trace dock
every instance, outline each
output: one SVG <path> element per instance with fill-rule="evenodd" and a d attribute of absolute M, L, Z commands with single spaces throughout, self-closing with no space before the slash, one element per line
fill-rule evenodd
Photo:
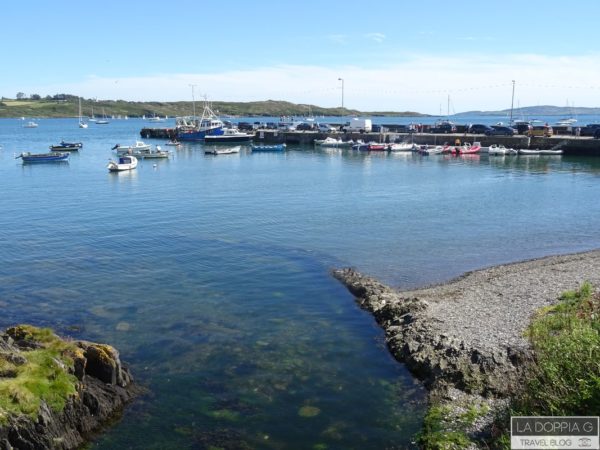
<path fill-rule="evenodd" d="M 383 132 L 373 133 L 352 133 L 338 132 L 326 133 L 315 131 L 297 131 L 257 130 L 254 139 L 254 143 L 267 144 L 313 145 L 315 140 L 322 139 L 329 137 L 340 138 L 345 141 L 351 140 L 369 142 L 391 143 L 404 141 L 413 142 L 418 145 L 433 145 L 454 144 L 458 139 L 462 143 L 480 142 L 482 146 L 488 146 L 493 144 L 502 145 L 508 148 L 539 149 L 561 149 L 565 155 L 593 156 L 600 156 L 600 139 L 595 139 L 590 136 L 556 135 L 549 137 L 529 137 L 521 135 L 509 136 L 489 136 L 463 133 L 465 132 L 447 134 Z M 140 132 L 142 139 L 174 139 L 176 135 L 176 128 L 143 128 Z"/>

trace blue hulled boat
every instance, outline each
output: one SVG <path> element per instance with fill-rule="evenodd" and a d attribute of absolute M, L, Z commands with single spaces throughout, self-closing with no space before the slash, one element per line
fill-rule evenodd
<path fill-rule="evenodd" d="M 270 152 L 285 151 L 286 147 L 286 144 L 278 144 L 274 145 L 252 145 L 251 148 L 253 152 Z"/>
<path fill-rule="evenodd" d="M 214 136 L 224 135 L 224 123 L 217 117 L 208 104 L 206 101 L 201 118 L 194 116 L 180 117 L 176 118 L 176 134 L 179 141 L 203 141 L 207 135 Z"/>
<path fill-rule="evenodd" d="M 29 152 L 25 152 L 15 158 L 16 159 L 21 158 L 24 163 L 43 163 L 52 162 L 65 161 L 69 158 L 69 153 L 64 152 L 53 152 L 47 153 L 33 154 Z"/>

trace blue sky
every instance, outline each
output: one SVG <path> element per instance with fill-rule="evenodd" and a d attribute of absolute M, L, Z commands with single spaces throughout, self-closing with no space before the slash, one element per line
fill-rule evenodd
<path fill-rule="evenodd" d="M 489 2 L 483 1 L 316 1 L 288 2 L 267 0 L 215 2 L 179 0 L 175 2 L 137 1 L 33 1 L 2 4 L 2 69 L 0 95 L 13 98 L 17 92 L 45 95 L 65 92 L 86 97 L 147 101 L 190 100 L 192 83 L 197 98 L 205 94 L 212 100 L 247 101 L 272 99 L 339 107 L 342 94 L 340 77 L 344 79 L 344 106 L 365 110 L 410 110 L 431 113 L 446 112 L 449 95 L 451 112 L 479 109 L 510 108 L 512 80 L 516 80 L 515 106 L 546 104 L 586 106 L 600 106 L 600 50 L 596 31 L 600 13 L 600 2 L 591 0 L 566 2 L 518 1 Z"/>

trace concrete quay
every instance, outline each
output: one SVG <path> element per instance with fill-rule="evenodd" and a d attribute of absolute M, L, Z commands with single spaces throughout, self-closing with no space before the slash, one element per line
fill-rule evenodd
<path fill-rule="evenodd" d="M 451 134 L 441 134 L 419 133 L 410 134 L 400 133 L 324 133 L 308 131 L 292 131 L 258 130 L 253 141 L 268 144 L 280 143 L 304 145 L 312 145 L 316 139 L 324 139 L 328 137 L 340 138 L 345 141 L 361 139 L 366 142 L 372 141 L 384 143 L 390 143 L 398 141 L 406 141 L 413 142 L 419 145 L 441 145 L 445 143 L 454 144 L 458 138 L 461 143 L 467 142 L 471 143 L 475 141 L 480 142 L 482 146 L 488 146 L 493 144 L 502 145 L 508 148 L 541 149 L 562 149 L 565 155 L 600 156 L 600 140 L 589 137 L 580 137 L 569 135 L 558 135 L 550 137 L 529 137 L 520 135 L 512 136 L 490 136 L 459 133 Z"/>

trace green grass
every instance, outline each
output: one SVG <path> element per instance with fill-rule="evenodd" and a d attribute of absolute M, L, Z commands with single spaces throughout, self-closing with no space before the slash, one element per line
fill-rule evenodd
<path fill-rule="evenodd" d="M 523 398 L 521 407 L 531 414 L 562 415 L 588 414 L 593 411 L 600 412 L 600 295 L 594 293 L 591 285 L 586 281 L 579 290 L 564 293 L 557 305 L 543 310 L 532 322 L 527 333 L 534 351 L 535 359 Z"/>
<path fill-rule="evenodd" d="M 534 352 L 534 361 L 527 370 L 527 377 L 523 391 L 512 402 L 510 415 L 531 416 L 543 415 L 548 416 L 598 415 L 600 411 L 600 293 L 595 293 L 590 283 L 586 282 L 577 290 L 563 293 L 558 304 L 541 309 L 532 321 L 526 333 Z M 493 444 L 493 448 L 510 448 L 508 435 L 509 419 L 508 415 L 498 421 L 499 427 L 504 431 Z"/>
<path fill-rule="evenodd" d="M 42 348 L 20 352 L 27 360 L 23 365 L 16 365 L 4 359 L 0 359 L 0 369 L 6 376 L 0 377 L 0 423 L 4 423 L 10 415 L 29 415 L 32 419 L 36 417 L 42 400 L 48 404 L 51 408 L 58 411 L 62 410 L 68 398 L 76 392 L 77 379 L 67 371 L 73 366 L 73 360 L 70 355 L 76 354 L 78 350 L 74 345 L 59 339 L 51 330 L 22 325 L 13 329 L 17 337 L 24 339 L 42 343 Z"/>
<path fill-rule="evenodd" d="M 431 406 L 426 414 L 421 432 L 417 436 L 417 441 L 420 447 L 427 450 L 445 450 L 462 449 L 471 445 L 471 440 L 461 428 L 465 428 L 468 424 L 460 420 L 456 421 L 452 421 L 450 408 L 446 406 Z"/>

